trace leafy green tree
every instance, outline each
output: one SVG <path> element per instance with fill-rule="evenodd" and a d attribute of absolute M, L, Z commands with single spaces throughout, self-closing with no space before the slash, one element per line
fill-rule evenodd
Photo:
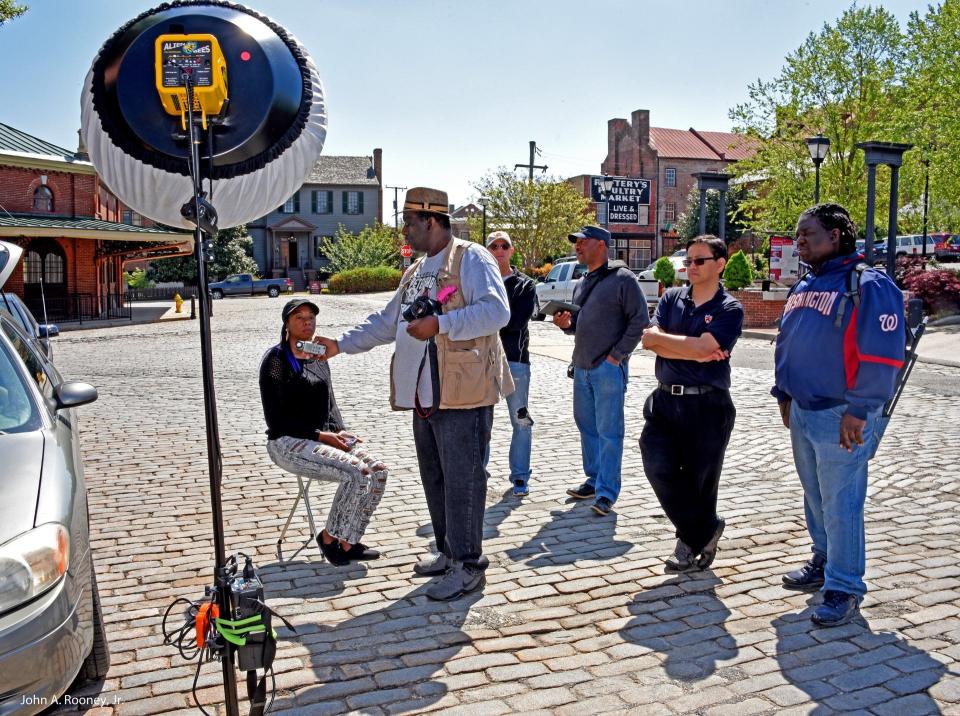
<path fill-rule="evenodd" d="M 378 222 L 363 228 L 359 234 L 350 234 L 341 223 L 334 238 L 326 238 L 321 243 L 321 250 L 330 262 L 329 269 L 334 274 L 356 268 L 384 266 L 398 267 L 399 255 L 395 230 Z"/>
<path fill-rule="evenodd" d="M 143 269 L 137 269 L 132 272 L 124 272 L 124 279 L 127 285 L 132 289 L 138 290 L 153 287 L 153 282 L 147 278 L 147 272 Z"/>
<path fill-rule="evenodd" d="M 723 274 L 723 279 L 725 287 L 729 290 L 738 290 L 750 286 L 753 280 L 753 274 L 750 266 L 742 250 L 734 253 L 730 258 L 725 267 Z"/>
<path fill-rule="evenodd" d="M 22 15 L 28 10 L 28 6 L 24 5 L 18 4 L 12 0 L 0 0 L 0 27 L 6 22 Z"/>
<path fill-rule="evenodd" d="M 533 182 L 518 177 L 509 169 L 502 168 L 484 177 L 474 185 L 481 196 L 487 197 L 486 227 L 488 232 L 500 229 L 508 232 L 516 248 L 515 258 L 518 254 L 522 257 L 522 265 L 527 268 L 537 267 L 551 258 L 568 254 L 571 248 L 566 236 L 586 224 L 595 222 L 595 218 L 589 210 L 589 200 L 580 194 L 572 184 L 552 177 L 536 177 Z M 482 215 L 478 214 L 466 220 L 471 236 L 481 237 L 482 232 Z"/>
<path fill-rule="evenodd" d="M 233 273 L 250 273 L 258 276 L 258 267 L 253 258 L 253 240 L 248 234 L 245 225 L 219 230 L 214 243 L 214 257 L 207 267 L 208 280 L 212 281 L 221 279 Z M 154 282 L 170 282 L 181 281 L 188 285 L 195 285 L 197 281 L 196 262 L 194 255 L 152 261 L 147 273 L 148 279 Z"/>
<path fill-rule="evenodd" d="M 654 266 L 654 278 L 660 282 L 665 287 L 672 287 L 676 280 L 676 273 L 672 263 L 667 256 L 661 256 L 656 262 Z"/>
<path fill-rule="evenodd" d="M 738 238 L 742 235 L 745 228 L 745 221 L 742 214 L 741 205 L 746 192 L 742 189 L 732 189 L 727 191 L 726 200 L 726 216 L 725 239 L 728 242 Z M 682 240 L 690 240 L 699 234 L 699 191 L 695 184 L 688 195 L 687 202 L 688 210 L 679 217 L 677 224 L 677 231 Z M 719 236 L 719 191 L 707 191 L 705 206 L 705 233 Z"/>
<path fill-rule="evenodd" d="M 884 8 L 851 6 L 834 24 L 825 24 L 819 32 L 810 34 L 800 47 L 788 55 L 779 75 L 768 81 L 759 79 L 748 87 L 748 101 L 733 108 L 730 113 L 736 130 L 758 141 L 756 154 L 733 165 L 732 172 L 746 181 L 761 185 L 743 201 L 743 212 L 750 229 L 792 230 L 798 215 L 814 202 L 814 168 L 803 139 L 821 132 L 831 140 L 830 153 L 821 167 L 821 200 L 844 204 L 861 226 L 865 217 L 866 187 L 863 152 L 854 145 L 867 140 L 903 141 L 907 135 L 895 118 L 906 110 L 902 103 L 903 38 L 896 18 Z M 877 216 L 886 216 L 889 179 L 888 171 L 877 171 Z M 902 176 L 916 169 L 905 164 Z"/>
<path fill-rule="evenodd" d="M 903 107 L 910 109 L 897 114 L 898 130 L 916 147 L 905 155 L 905 168 L 901 175 L 901 222 L 905 232 L 920 232 L 922 228 L 923 196 L 927 165 L 929 169 L 929 230 L 960 231 L 960 164 L 955 160 L 960 151 L 960 114 L 957 110 L 957 99 L 960 95 L 960 1 L 947 0 L 941 4 L 928 6 L 926 14 L 911 13 L 904 39 Z"/>

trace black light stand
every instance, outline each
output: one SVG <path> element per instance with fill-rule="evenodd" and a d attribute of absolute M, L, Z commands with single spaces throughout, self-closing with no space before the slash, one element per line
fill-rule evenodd
<path fill-rule="evenodd" d="M 204 197 L 200 174 L 198 142 L 193 113 L 193 93 L 190 74 L 183 73 L 183 78 L 187 94 L 188 138 L 190 146 L 190 170 L 194 196 L 182 208 L 183 215 L 195 224 L 194 237 L 197 269 L 202 375 L 211 506 L 214 536 L 215 558 L 214 580 L 220 613 L 225 618 L 230 618 L 232 609 L 229 591 L 229 582 L 225 574 L 226 559 L 221 497 L 222 470 L 213 369 L 209 306 L 202 224 L 210 234 L 211 241 L 215 238 L 217 217 L 214 209 Z M 225 640 L 225 649 L 221 658 L 225 698 L 225 705 L 227 716 L 239 716 L 233 645 Z"/>

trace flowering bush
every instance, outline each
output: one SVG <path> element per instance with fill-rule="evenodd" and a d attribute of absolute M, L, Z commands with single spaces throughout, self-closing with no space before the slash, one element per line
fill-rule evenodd
<path fill-rule="evenodd" d="M 910 291 L 917 297 L 923 300 L 925 310 L 930 313 L 955 313 L 960 312 L 960 274 L 954 271 L 946 270 L 936 270 L 910 274 L 905 280 L 905 288 Z"/>
<path fill-rule="evenodd" d="M 901 288 L 907 288 L 906 281 L 911 276 L 925 272 L 926 268 L 926 259 L 920 256 L 901 256 L 896 259 L 894 281 Z"/>

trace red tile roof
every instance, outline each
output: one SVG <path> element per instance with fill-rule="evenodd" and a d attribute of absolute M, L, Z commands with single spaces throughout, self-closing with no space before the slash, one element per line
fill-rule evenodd
<path fill-rule="evenodd" d="M 650 127 L 650 143 L 662 158 L 711 159 L 719 159 L 718 154 L 690 131 L 655 127 Z"/>
<path fill-rule="evenodd" d="M 694 129 L 684 130 L 655 127 L 650 127 L 650 143 L 657 151 L 660 157 L 670 158 L 720 160 L 740 160 L 751 156 L 754 150 L 754 143 L 747 138 L 733 133 L 698 131 Z"/>
<path fill-rule="evenodd" d="M 729 160 L 740 160 L 748 158 L 755 152 L 756 142 L 745 136 L 727 132 L 717 132 L 699 131 L 698 134 L 719 154 Z"/>

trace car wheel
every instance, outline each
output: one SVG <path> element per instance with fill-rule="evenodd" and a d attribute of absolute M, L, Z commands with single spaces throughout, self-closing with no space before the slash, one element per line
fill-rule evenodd
<path fill-rule="evenodd" d="M 279 288 L 275 287 L 269 287 L 267 292 L 269 297 L 274 298 L 278 297 L 280 294 Z"/>
<path fill-rule="evenodd" d="M 223 299 L 224 295 L 222 290 L 218 289 L 215 289 L 211 291 L 211 295 L 213 299 L 220 300 L 218 299 Z"/>
<path fill-rule="evenodd" d="M 110 653 L 103 622 L 102 607 L 100 601 L 94 566 L 91 559 L 91 588 L 93 603 L 93 642 L 91 650 L 81 666 L 80 675 L 84 681 L 95 681 L 105 678 L 110 665 Z"/>

